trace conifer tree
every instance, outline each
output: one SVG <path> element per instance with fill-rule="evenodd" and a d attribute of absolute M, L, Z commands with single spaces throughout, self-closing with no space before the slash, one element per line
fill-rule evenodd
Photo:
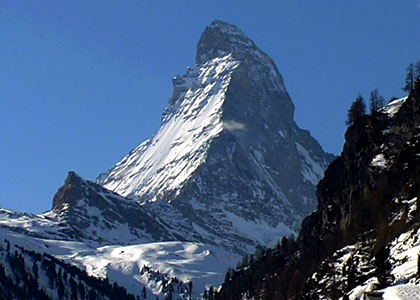
<path fill-rule="evenodd" d="M 374 257 L 375 270 L 375 274 L 378 280 L 378 284 L 379 288 L 383 288 L 389 285 L 389 283 L 393 281 L 393 276 L 391 273 L 391 264 L 388 259 L 389 255 L 389 248 L 384 245 L 384 246 L 380 247 L 380 248 Z"/>
<path fill-rule="evenodd" d="M 370 97 L 369 106 L 371 114 L 373 114 L 378 111 L 384 106 L 385 106 L 385 101 L 383 97 L 379 95 L 379 92 L 377 88 L 370 93 Z"/>
<path fill-rule="evenodd" d="M 208 295 L 210 300 L 213 300 L 214 298 L 214 290 L 213 286 L 210 286 Z"/>
<path fill-rule="evenodd" d="M 415 77 L 414 65 L 412 63 L 408 65 L 406 71 L 405 86 L 401 89 L 404 91 L 409 93 L 413 88 L 414 87 Z"/>
<path fill-rule="evenodd" d="M 420 59 L 415 65 L 414 70 L 414 72 L 415 78 L 413 79 L 418 80 L 420 77 Z"/>
<path fill-rule="evenodd" d="M 377 88 L 370 93 L 370 97 L 369 106 L 371 113 L 378 111 L 378 103 L 379 93 Z"/>
<path fill-rule="evenodd" d="M 416 277 L 419 278 L 420 278 L 420 251 L 417 255 L 417 272 Z"/>
<path fill-rule="evenodd" d="M 378 104 L 379 109 L 383 108 L 386 104 L 385 98 L 381 96 L 379 96 L 377 104 Z"/>
<path fill-rule="evenodd" d="M 354 122 L 366 113 L 366 106 L 363 98 L 359 93 L 359 95 L 353 103 L 348 111 L 348 116 L 346 121 L 346 125 L 350 125 L 354 124 Z"/>

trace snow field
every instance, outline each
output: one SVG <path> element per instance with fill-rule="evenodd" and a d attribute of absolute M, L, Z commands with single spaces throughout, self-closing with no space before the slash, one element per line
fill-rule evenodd
<path fill-rule="evenodd" d="M 182 242 L 164 242 L 125 246 L 118 246 L 114 245 L 98 247 L 79 242 L 53 240 L 31 237 L 14 232 L 0 227 L 0 240 L 7 239 L 13 244 L 41 253 L 48 253 L 65 262 L 73 264 L 86 271 L 89 275 L 103 278 L 107 276 L 111 283 L 116 282 L 127 289 L 127 291 L 135 295 L 139 295 L 145 286 L 149 294 L 158 295 L 163 299 L 162 290 L 162 282 L 157 280 L 148 273 L 141 273 L 142 268 L 146 266 L 168 278 L 175 277 L 186 283 L 192 280 L 193 288 L 193 298 L 197 297 L 203 292 L 205 287 L 220 285 L 223 281 L 227 268 L 235 266 L 240 256 L 231 254 L 218 248 L 196 243 Z"/>

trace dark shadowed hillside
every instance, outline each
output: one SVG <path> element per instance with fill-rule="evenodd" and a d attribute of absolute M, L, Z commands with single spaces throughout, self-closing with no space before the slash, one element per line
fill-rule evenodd
<path fill-rule="evenodd" d="M 362 116 L 346 132 L 346 141 L 341 155 L 329 166 L 317 188 L 318 209 L 304 220 L 296 242 L 285 240 L 275 249 L 270 250 L 257 261 L 230 273 L 215 299 L 358 299 L 366 292 L 391 286 L 397 283 L 415 281 L 417 274 L 405 273 L 397 268 L 404 263 L 391 255 L 390 251 L 397 253 L 402 252 L 401 240 L 408 241 L 409 237 L 414 238 L 419 227 L 420 216 L 417 208 L 420 200 L 420 81 L 406 98 L 395 100 L 376 114 Z M 411 246 L 416 245 L 412 239 Z"/>

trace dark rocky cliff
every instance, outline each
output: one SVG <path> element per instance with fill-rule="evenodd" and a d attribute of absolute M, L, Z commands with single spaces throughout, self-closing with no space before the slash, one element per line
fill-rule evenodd
<path fill-rule="evenodd" d="M 367 278 L 366 274 L 375 275 L 377 279 L 377 288 L 385 287 L 390 280 L 385 274 L 387 266 L 387 244 L 400 234 L 418 226 L 419 218 L 418 206 L 420 197 L 420 81 L 405 101 L 400 100 L 400 109 L 388 108 L 372 115 L 363 116 L 346 131 L 346 140 L 341 156 L 331 163 L 317 187 L 318 209 L 304 220 L 296 243 L 285 241 L 275 249 L 269 250 L 256 262 L 245 268 L 239 269 L 231 274 L 226 281 L 216 299 L 264 299 L 331 299 L 346 298 L 351 290 Z M 346 270 L 346 275 L 338 274 L 334 259 L 338 250 L 348 245 L 357 248 L 366 266 L 364 272 L 357 270 L 355 265 L 350 265 Z M 334 277 L 333 284 L 327 278 Z M 251 273 L 260 275 L 255 277 Z"/>

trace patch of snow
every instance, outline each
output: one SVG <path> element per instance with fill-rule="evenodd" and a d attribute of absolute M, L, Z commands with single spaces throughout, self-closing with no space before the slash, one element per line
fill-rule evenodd
<path fill-rule="evenodd" d="M 411 221 L 413 220 L 415 216 L 415 212 L 417 211 L 417 197 L 412 198 L 414 199 L 408 200 L 404 200 L 401 202 L 405 204 L 409 207 L 408 208 L 407 220 Z"/>
<path fill-rule="evenodd" d="M 279 130 L 278 131 L 279 135 L 284 139 L 286 138 L 286 135 L 283 131 Z"/>
<path fill-rule="evenodd" d="M 420 286 L 410 285 L 400 285 L 396 286 L 390 287 L 386 289 L 383 295 L 383 299 L 386 300 L 419 300 L 420 298 Z"/>
<path fill-rule="evenodd" d="M 396 239 L 392 242 L 390 252 L 390 257 L 392 257 L 393 263 L 393 267 L 392 274 L 395 278 L 396 281 L 405 281 L 409 280 L 415 276 L 417 272 L 417 265 L 418 255 L 420 252 L 420 242 L 419 238 L 420 234 L 420 231 L 411 231 L 406 233 L 402 234 Z"/>
<path fill-rule="evenodd" d="M 311 157 L 309 153 L 303 146 L 296 142 L 296 147 L 300 154 L 303 159 L 304 159 L 301 172 L 304 177 L 304 179 L 310 182 L 315 185 L 317 185 L 317 184 L 322 177 L 324 173 L 322 166 L 318 163 Z"/>
<path fill-rule="evenodd" d="M 379 153 L 373 158 L 370 164 L 370 166 L 375 167 L 381 168 L 385 168 L 387 165 L 387 160 L 385 158 L 383 153 Z"/>
<path fill-rule="evenodd" d="M 280 189 L 273 178 L 269 171 L 270 168 L 266 164 L 264 155 L 258 150 L 256 149 L 252 149 L 252 154 L 254 154 L 250 156 L 251 161 L 252 161 L 255 168 L 260 174 L 261 181 L 263 181 L 269 185 L 273 192 L 275 192 L 278 197 L 283 200 L 283 202 L 289 205 L 290 205 L 290 203 L 285 195 Z M 257 193 L 263 195 L 263 193 L 259 192 Z"/>
<path fill-rule="evenodd" d="M 376 277 L 372 277 L 362 284 L 353 289 L 349 294 L 349 299 L 352 300 L 364 300 L 364 295 L 367 291 L 368 292 L 375 290 L 378 284 L 378 281 Z"/>
<path fill-rule="evenodd" d="M 237 230 L 246 236 L 250 237 L 259 242 L 260 244 L 265 245 L 273 246 L 273 241 L 277 240 L 283 236 L 289 236 L 296 233 L 293 231 L 283 223 L 281 222 L 275 226 L 270 226 L 267 222 L 259 220 L 256 222 L 246 220 L 243 218 L 238 216 L 231 212 L 224 210 L 224 214 L 225 214 L 227 218 Z"/>
<path fill-rule="evenodd" d="M 389 103 L 383 108 L 379 111 L 386 114 L 390 117 L 394 117 L 408 97 L 404 97 L 399 99 L 394 100 Z"/>

